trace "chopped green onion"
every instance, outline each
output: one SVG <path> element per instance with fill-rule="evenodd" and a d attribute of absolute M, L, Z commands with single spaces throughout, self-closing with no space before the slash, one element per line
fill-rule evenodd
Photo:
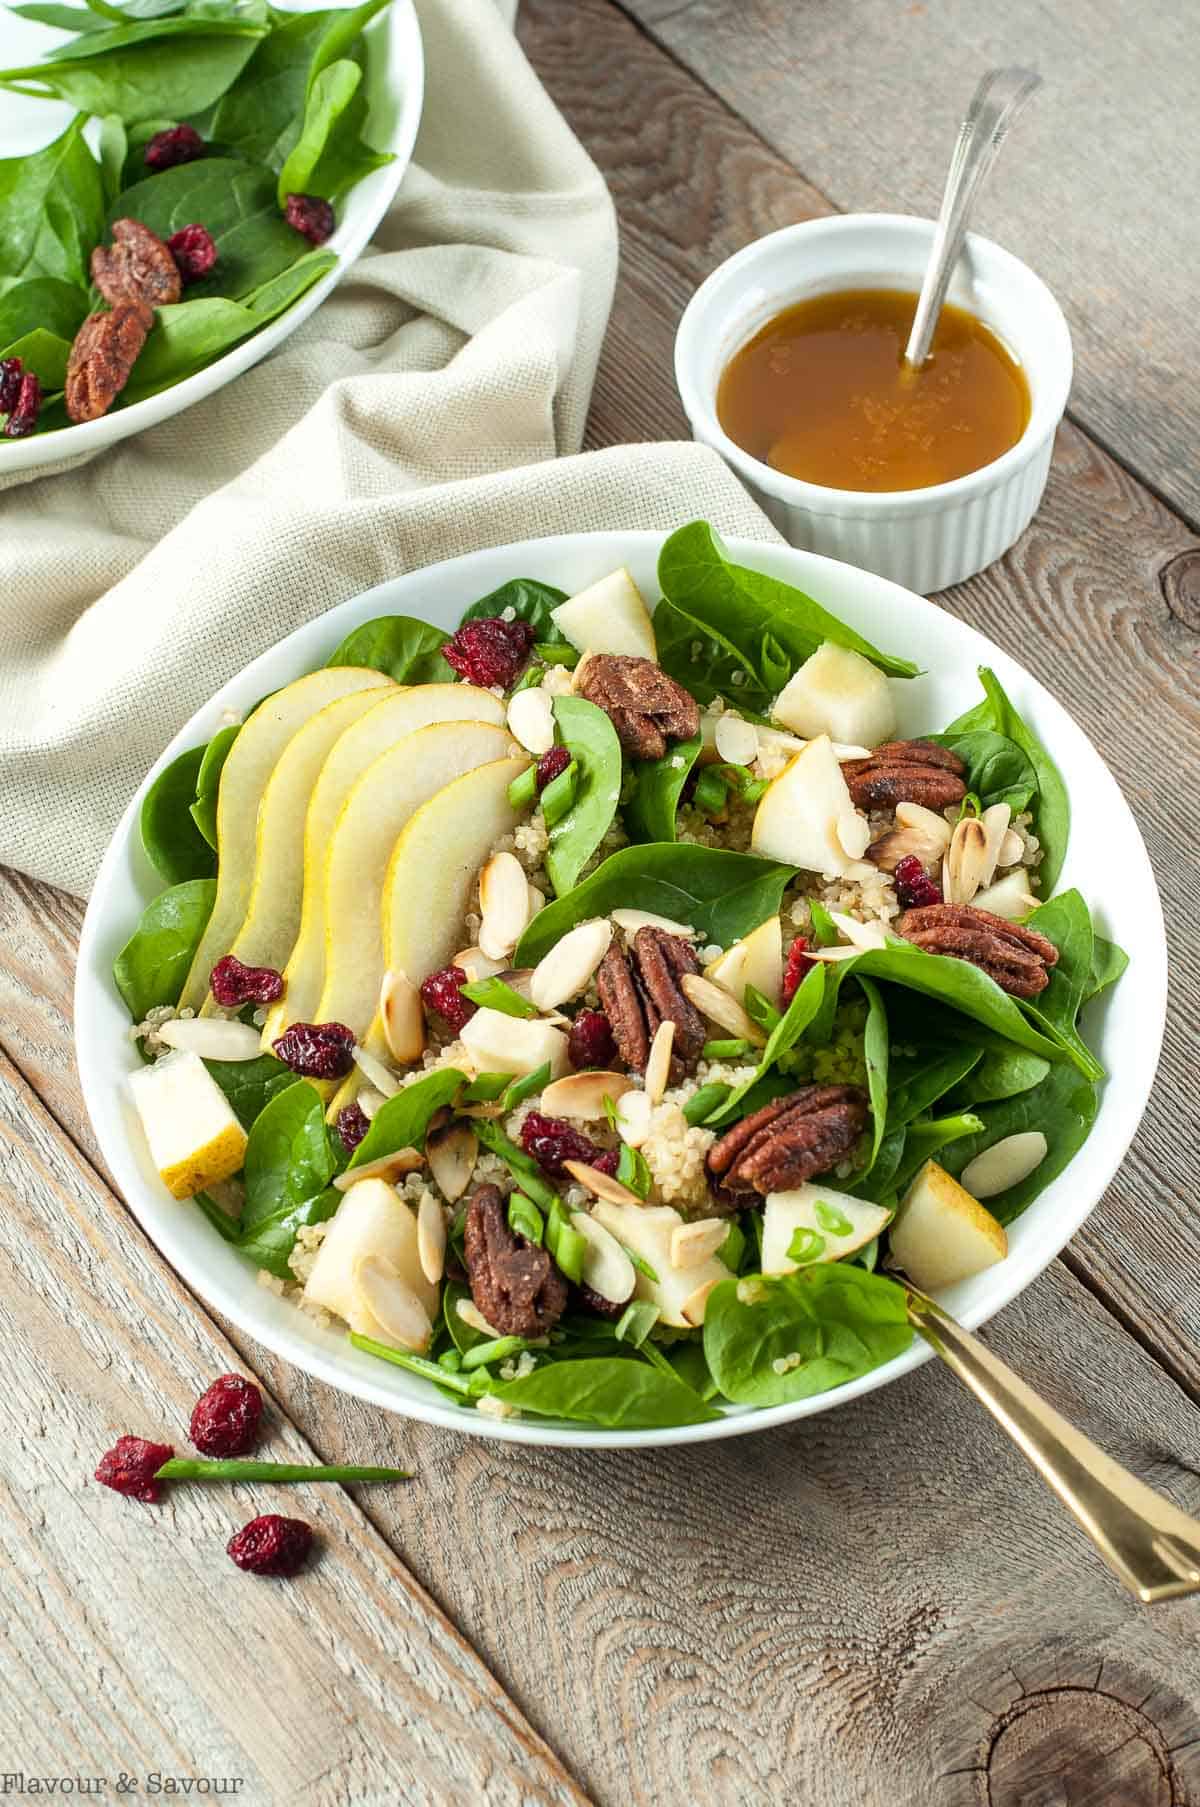
<path fill-rule="evenodd" d="M 547 1216 L 545 1232 L 545 1245 L 559 1269 L 569 1279 L 576 1283 L 581 1280 L 583 1263 L 588 1247 L 586 1240 L 572 1225 L 562 1201 L 556 1198 L 557 1209 L 551 1209 Z"/>
<path fill-rule="evenodd" d="M 618 1130 L 618 1115 L 616 1101 L 607 1093 L 602 1096 L 602 1104 L 606 1120 L 610 1129 L 617 1133 Z"/>
<path fill-rule="evenodd" d="M 530 662 L 525 671 L 514 686 L 512 695 L 522 690 L 539 685 L 544 674 L 544 666 L 536 662 Z"/>
<path fill-rule="evenodd" d="M 788 1247 L 787 1254 L 788 1259 L 801 1264 L 807 1264 L 816 1260 L 825 1252 L 826 1244 L 825 1238 L 818 1231 L 806 1226 L 796 1228 Z"/>
<path fill-rule="evenodd" d="M 830 1234 L 842 1237 L 850 1235 L 853 1229 L 852 1223 L 841 1209 L 822 1199 L 817 1201 L 814 1206 L 814 1214 L 820 1227 Z"/>
<path fill-rule="evenodd" d="M 535 655 L 546 665 L 554 665 L 574 668 L 578 663 L 580 655 L 576 648 L 565 644 L 536 642 L 534 646 Z"/>
<path fill-rule="evenodd" d="M 721 1060 L 738 1058 L 751 1053 L 754 1046 L 750 1041 L 743 1038 L 713 1040 L 705 1043 L 701 1051 L 701 1058 L 708 1060 Z"/>
<path fill-rule="evenodd" d="M 509 1357 L 540 1346 L 520 1336 L 510 1335 L 481 1342 L 473 1346 L 462 1357 L 463 1372 L 467 1372 L 504 1360 Z"/>
<path fill-rule="evenodd" d="M 532 804 L 537 796 L 537 767 L 535 762 L 509 784 L 507 794 L 510 805 L 515 809 L 522 809 Z"/>
<path fill-rule="evenodd" d="M 724 1104 L 732 1089 L 728 1084 L 713 1082 L 701 1087 L 683 1107 L 683 1115 L 690 1126 L 700 1125 Z"/>
<path fill-rule="evenodd" d="M 750 984 L 744 986 L 743 1005 L 747 1013 L 756 1025 L 771 1033 L 781 1020 L 781 1013 L 758 989 Z"/>
<path fill-rule="evenodd" d="M 493 1009 L 509 1016 L 528 1019 L 539 1015 L 537 1007 L 497 976 L 468 983 L 460 988 L 461 995 L 480 1006 Z"/>
<path fill-rule="evenodd" d="M 365 1352 L 415 1373 L 439 1386 L 466 1396 L 478 1396 L 480 1392 L 487 1390 L 486 1376 L 473 1376 L 469 1379 L 424 1357 L 408 1353 L 351 1331 L 349 1338 L 351 1345 Z"/>
<path fill-rule="evenodd" d="M 525 1195 L 518 1191 L 511 1194 L 508 1201 L 508 1224 L 513 1233 L 522 1236 L 538 1246 L 542 1245 L 545 1228 L 543 1217 L 537 1206 Z"/>
<path fill-rule="evenodd" d="M 547 827 L 553 826 L 567 814 L 575 801 L 579 770 L 578 763 L 574 760 L 544 788 L 541 794 L 541 808 Z"/>
<path fill-rule="evenodd" d="M 652 1282 L 658 1283 L 659 1276 L 656 1270 L 641 1256 L 626 1244 L 620 1244 L 636 1271 Z"/>
<path fill-rule="evenodd" d="M 522 1077 L 514 1079 L 504 1092 L 501 1101 L 505 1112 L 512 1111 L 528 1097 L 540 1091 L 549 1082 L 551 1069 L 549 1062 L 545 1062 L 531 1073 Z"/>
<path fill-rule="evenodd" d="M 693 795 L 694 806 L 708 816 L 721 814 L 727 806 L 728 788 L 724 780 L 711 768 L 705 768 L 698 778 Z"/>
<path fill-rule="evenodd" d="M 517 1179 L 522 1190 L 545 1210 L 550 1210 L 556 1205 L 561 1206 L 559 1195 L 546 1180 L 535 1159 L 510 1140 L 497 1123 L 480 1118 L 475 1124 L 476 1133 L 480 1142 L 501 1159 Z"/>
<path fill-rule="evenodd" d="M 764 779 L 756 779 L 744 786 L 741 793 L 742 801 L 747 804 L 756 804 L 762 797 L 768 788 L 768 781 Z"/>
<path fill-rule="evenodd" d="M 657 1306 L 648 1301 L 633 1299 L 628 1305 L 619 1320 L 615 1323 L 613 1333 L 617 1341 L 629 1342 L 632 1346 L 640 1348 L 657 1322 L 660 1314 Z"/>
<path fill-rule="evenodd" d="M 640 1151 L 622 1142 L 616 1175 L 618 1182 L 628 1187 L 643 1200 L 647 1197 L 651 1188 L 652 1178 L 647 1162 Z"/>
<path fill-rule="evenodd" d="M 513 1083 L 513 1075 L 506 1073 L 496 1073 L 484 1072 L 477 1076 L 460 1095 L 461 1104 L 493 1102 L 502 1097 Z"/>
<path fill-rule="evenodd" d="M 726 1239 L 717 1251 L 717 1258 L 732 1272 L 736 1274 L 739 1270 L 741 1262 L 746 1246 L 746 1236 L 737 1220 L 732 1219 Z"/>
<path fill-rule="evenodd" d="M 967 816 L 979 817 L 982 813 L 982 807 L 981 800 L 977 794 L 972 792 L 967 792 L 963 799 L 960 807 L 959 820 L 963 820 Z"/>
<path fill-rule="evenodd" d="M 409 1479 L 409 1473 L 397 1468 L 335 1464 L 292 1464 L 241 1458 L 209 1459 L 172 1457 L 157 1470 L 154 1478 L 175 1481 L 258 1481 L 295 1482 L 299 1481 L 376 1482 Z"/>
<path fill-rule="evenodd" d="M 449 1348 L 437 1357 L 438 1365 L 449 1372 L 456 1373 L 462 1368 L 462 1357 L 457 1348 Z"/>

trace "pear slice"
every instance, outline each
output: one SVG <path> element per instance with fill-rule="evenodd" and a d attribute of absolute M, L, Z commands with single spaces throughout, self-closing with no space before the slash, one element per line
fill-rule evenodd
<path fill-rule="evenodd" d="M 734 943 L 705 968 L 704 976 L 725 990 L 740 1004 L 743 1000 L 747 986 L 752 986 L 774 1005 L 779 1005 L 783 974 L 782 931 L 779 915 L 773 915 L 760 924 L 746 936 Z"/>
<path fill-rule="evenodd" d="M 1004 1259 L 1008 1251 L 1006 1232 L 996 1218 L 937 1163 L 931 1160 L 921 1169 L 906 1194 L 890 1234 L 890 1260 L 924 1290 L 937 1290 L 973 1275 Z"/>
<path fill-rule="evenodd" d="M 488 690 L 464 684 L 444 683 L 396 689 L 375 704 L 332 745 L 313 787 L 304 824 L 303 891 L 299 925 L 284 968 L 285 990 L 282 998 L 268 1013 L 263 1032 L 264 1051 L 293 1021 L 314 1021 L 325 977 L 324 867 L 334 828 L 348 794 L 372 763 L 406 735 L 437 722 L 467 720 L 502 725 L 505 718 L 504 703 Z"/>
<path fill-rule="evenodd" d="M 838 831 L 858 817 L 829 737 L 822 735 L 808 743 L 771 783 L 757 806 L 750 843 L 753 852 L 831 879 L 844 876 L 852 861 L 845 850 Z"/>
<path fill-rule="evenodd" d="M 426 1278 L 420 1259 L 416 1215 L 390 1184 L 379 1178 L 361 1180 L 348 1189 L 329 1224 L 304 1288 L 304 1298 L 343 1318 L 357 1332 L 391 1344 L 396 1339 L 380 1326 L 361 1283 L 360 1264 L 369 1260 L 388 1264 L 404 1287 L 412 1293 L 431 1321 L 437 1318 L 440 1289 Z"/>
<path fill-rule="evenodd" d="M 776 700 L 773 713 L 776 720 L 806 740 L 827 733 L 835 742 L 859 744 L 872 749 L 893 736 L 896 724 L 894 703 L 887 676 L 857 651 L 826 641 L 803 663 Z"/>
<path fill-rule="evenodd" d="M 324 981 L 313 1020 L 345 1023 L 361 1042 L 376 1016 L 385 969 L 389 965 L 419 982 L 426 972 L 384 957 L 380 911 L 383 888 L 394 846 L 415 812 L 456 779 L 475 768 L 502 761 L 514 745 L 505 729 L 484 722 L 447 721 L 430 724 L 404 737 L 372 763 L 346 798 L 329 844 L 324 873 L 325 960 Z M 450 834 L 407 879 L 418 911 L 436 913 L 437 873 L 446 864 L 456 865 L 454 839 Z"/>
<path fill-rule="evenodd" d="M 861 1249 L 884 1229 L 891 1215 L 888 1209 L 811 1181 L 797 1188 L 767 1195 L 763 1219 L 761 1269 L 764 1274 L 784 1274 L 794 1272 L 799 1266 L 839 1260 Z M 787 1253 L 798 1229 L 812 1232 L 814 1250 L 803 1263 L 795 1260 Z"/>
<path fill-rule="evenodd" d="M 225 1096 L 195 1052 L 178 1050 L 135 1072 L 130 1079 L 130 1090 L 144 1129 L 151 1156 L 166 1188 L 175 1199 L 186 1199 L 207 1186 L 231 1177 L 242 1167 L 248 1137 Z"/>
<path fill-rule="evenodd" d="M 235 738 L 221 773 L 217 812 L 218 874 L 213 910 L 194 957 L 179 1002 L 181 1008 L 199 1009 L 208 995 L 211 969 L 229 951 L 245 918 L 254 875 L 259 805 L 276 764 L 292 737 L 325 705 L 348 694 L 379 688 L 387 683 L 379 671 L 367 668 L 339 667 L 323 669 L 291 683 L 259 704 Z"/>
<path fill-rule="evenodd" d="M 590 652 L 639 656 L 655 660 L 657 656 L 656 641 L 650 616 L 640 592 L 628 570 L 623 566 L 551 610 L 552 618 L 570 643 L 582 653 Z"/>
<path fill-rule="evenodd" d="M 638 1269 L 635 1296 L 657 1305 L 662 1323 L 678 1328 L 694 1328 L 703 1322 L 705 1298 L 713 1286 L 730 1277 L 730 1270 L 714 1255 L 682 1267 L 672 1265 L 672 1240 L 685 1221 L 673 1207 L 621 1204 L 599 1198 L 591 1207 L 591 1215 L 625 1247 L 649 1265 L 658 1277 L 654 1281 Z"/>

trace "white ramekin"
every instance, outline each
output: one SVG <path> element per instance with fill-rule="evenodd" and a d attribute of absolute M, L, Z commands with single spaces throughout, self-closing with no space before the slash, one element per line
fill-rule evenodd
<path fill-rule="evenodd" d="M 911 491 L 884 493 L 853 492 L 817 485 L 780 473 L 742 450 L 724 433 L 716 414 L 717 382 L 730 357 L 779 310 L 803 298 L 848 287 L 919 288 L 932 243 L 934 222 L 902 215 L 851 214 L 804 222 L 774 232 L 750 244 L 717 268 L 698 289 L 681 318 L 675 345 L 675 379 L 695 439 L 718 450 L 792 545 L 855 564 L 926 595 L 966 579 L 1003 555 L 1028 525 L 1044 493 L 1056 429 L 1066 406 L 1073 366 L 1070 336 L 1062 311 L 1044 283 L 1017 258 L 983 237 L 969 234 L 948 297 L 986 322 L 1021 362 L 1031 390 L 1031 420 L 1018 443 L 989 465 L 951 482 Z"/>

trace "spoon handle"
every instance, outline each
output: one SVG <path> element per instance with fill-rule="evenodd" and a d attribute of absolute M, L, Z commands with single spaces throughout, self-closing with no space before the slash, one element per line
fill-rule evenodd
<path fill-rule="evenodd" d="M 977 192 L 993 163 L 1012 121 L 1042 81 L 1037 73 L 1019 66 L 991 70 L 982 78 L 962 123 L 949 169 L 933 244 L 905 354 L 905 363 L 917 369 L 925 362 L 954 268 L 962 248 L 968 220 Z"/>
<path fill-rule="evenodd" d="M 931 1299 L 905 1281 L 909 1320 L 941 1359 L 971 1389 L 1060 1498 L 1120 1580 L 1144 1603 L 1200 1592 L 1200 1523 L 1160 1496 L 1113 1460 L 1053 1409 L 993 1353 Z"/>

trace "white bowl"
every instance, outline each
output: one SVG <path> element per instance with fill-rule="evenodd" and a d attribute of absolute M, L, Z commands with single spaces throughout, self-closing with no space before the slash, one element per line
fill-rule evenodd
<path fill-rule="evenodd" d="M 900 215 L 855 214 L 815 220 L 786 227 L 750 244 L 716 269 L 698 289 L 682 316 L 675 343 L 675 378 L 694 438 L 719 452 L 791 544 L 852 563 L 925 594 L 964 580 L 1001 556 L 1023 532 L 1041 502 L 1057 427 L 1065 409 L 1073 369 L 1070 336 L 1061 310 L 1047 287 L 1021 261 L 990 241 L 969 233 L 947 297 L 985 322 L 1022 364 L 1031 392 L 1031 417 L 1021 439 L 997 460 L 956 480 L 916 490 L 880 493 L 849 491 L 813 484 L 777 471 L 744 451 L 722 429 L 716 413 L 717 386 L 729 359 L 776 313 L 804 298 L 845 288 L 920 288 L 935 229 L 932 221 Z"/>
<path fill-rule="evenodd" d="M 256 1283 L 254 1269 L 224 1243 L 196 1209 L 171 1199 L 152 1167 L 128 1097 L 127 1075 L 138 1067 L 126 1012 L 111 980 L 112 963 L 145 905 L 162 887 L 140 845 L 138 822 L 142 798 L 157 773 L 182 751 L 210 739 L 227 708 L 243 712 L 271 690 L 321 665 L 350 629 L 379 614 L 401 611 L 452 629 L 469 603 L 516 576 L 535 576 L 573 593 L 623 563 L 648 595 L 657 595 L 655 571 L 661 536 L 646 532 L 565 535 L 482 551 L 400 577 L 333 609 L 290 635 L 220 690 L 167 747 L 123 816 L 98 876 L 82 932 L 75 997 L 76 1048 L 83 1091 L 104 1159 L 142 1226 L 174 1268 L 201 1298 L 279 1355 L 333 1386 L 391 1411 L 457 1430 L 524 1443 L 599 1447 L 669 1445 L 769 1429 L 828 1409 L 901 1377 L 930 1354 L 919 1340 L 902 1356 L 847 1386 L 817 1397 L 756 1412 L 736 1407 L 716 1423 L 662 1430 L 607 1431 L 531 1418 L 499 1421 L 446 1404 L 429 1384 L 356 1349 Z M 1111 1077 L 1092 1135 L 1076 1158 L 1011 1228 L 1008 1259 L 941 1296 L 967 1326 L 979 1325 L 1030 1283 L 1084 1221 L 1111 1179 L 1137 1128 L 1152 1082 L 1162 1035 L 1166 993 L 1166 956 L 1158 896 L 1141 837 L 1116 783 L 1085 735 L 1039 682 L 983 636 L 930 603 L 878 577 L 788 547 L 733 540 L 732 556 L 800 586 L 877 643 L 901 653 L 916 653 L 929 669 L 921 678 L 897 685 L 901 734 L 944 724 L 978 698 L 977 665 L 988 663 L 1054 754 L 1070 788 L 1077 819 L 1061 883 L 1078 886 L 1093 906 L 1102 932 L 1125 945 L 1132 957 L 1128 975 L 1089 1012 L 1088 1033 Z"/>
<path fill-rule="evenodd" d="M 314 312 L 359 256 L 390 206 L 411 159 L 422 110 L 424 79 L 423 45 L 413 0 L 391 0 L 390 6 L 365 29 L 371 50 L 366 75 L 369 109 L 367 136 L 374 148 L 391 153 L 393 161 L 363 178 L 339 204 L 336 230 L 327 243 L 339 262 L 277 319 L 199 371 L 155 395 L 92 421 L 19 440 L 0 439 L 0 475 L 48 466 L 100 451 L 205 399 L 266 356 Z M 0 157 L 16 156 L 44 147 L 66 128 L 75 110 L 58 102 L 5 94 L 0 122 Z M 0 68 L 37 61 L 70 34 L 36 25 L 0 8 Z M 315 11 L 323 0 L 287 0 L 284 11 Z M 96 126 L 86 128 L 90 140 Z"/>

